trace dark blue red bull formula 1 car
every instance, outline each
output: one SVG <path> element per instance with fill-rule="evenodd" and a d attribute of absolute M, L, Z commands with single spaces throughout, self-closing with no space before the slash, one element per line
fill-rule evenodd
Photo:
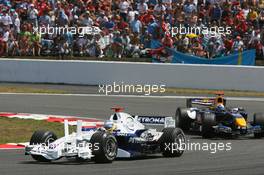
<path fill-rule="evenodd" d="M 223 92 L 217 92 L 215 98 L 196 98 L 186 99 L 186 108 L 177 107 L 175 118 L 176 126 L 186 131 L 196 131 L 200 132 L 203 138 L 210 138 L 218 136 L 236 136 L 253 134 L 255 138 L 260 138 L 264 136 L 264 113 L 255 113 L 253 117 L 253 121 L 248 121 L 248 114 L 242 107 L 230 108 L 226 107 L 226 100 Z"/>

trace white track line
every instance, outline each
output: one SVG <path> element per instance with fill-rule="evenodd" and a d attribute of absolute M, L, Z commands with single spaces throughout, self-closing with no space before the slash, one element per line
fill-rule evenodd
<path fill-rule="evenodd" d="M 0 93 L 0 95 L 14 95 L 33 96 L 64 96 L 83 97 L 113 97 L 132 98 L 148 98 L 167 99 L 178 99 L 195 98 L 208 98 L 208 95 L 207 97 L 205 96 L 155 96 L 137 95 L 114 95 L 96 94 L 57 94 L 39 93 Z M 227 97 L 225 98 L 229 100 L 240 101 L 253 101 L 264 102 L 264 98 L 250 97 Z"/>

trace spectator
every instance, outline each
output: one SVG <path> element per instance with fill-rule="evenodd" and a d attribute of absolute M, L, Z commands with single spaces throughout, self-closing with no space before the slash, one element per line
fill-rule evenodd
<path fill-rule="evenodd" d="M 264 28 L 264 9 L 260 12 L 259 17 L 259 26 L 260 30 L 262 28 Z"/>
<path fill-rule="evenodd" d="M 240 36 L 237 36 L 233 44 L 233 49 L 235 53 L 240 52 L 238 51 L 243 51 L 244 45 L 243 41 L 242 41 Z"/>
<path fill-rule="evenodd" d="M 30 55 L 34 56 L 43 55 L 50 55 L 59 56 L 61 60 L 66 56 L 84 56 L 111 57 L 112 55 L 118 58 L 127 57 L 142 57 L 151 46 L 151 40 L 157 40 L 164 45 L 164 40 L 168 42 L 168 46 L 181 52 L 202 57 L 213 58 L 231 54 L 246 49 L 256 49 L 258 57 L 263 57 L 264 27 L 264 5 L 263 1 L 250 1 L 196 0 L 133 0 L 119 0 L 115 1 L 109 0 L 77 0 L 79 1 L 66 0 L 54 1 L 56 0 L 24 1 L 19 0 L 13 1 L 5 0 L 0 2 L 0 55 L 5 56 Z M 166 34 L 171 31 L 171 27 L 180 27 L 198 29 L 193 31 L 188 30 L 183 34 L 177 34 L 170 39 Z M 230 30 L 225 30 L 224 34 L 216 35 L 208 29 L 216 29 L 220 27 Z M 204 34 L 197 31 L 207 28 L 208 32 Z M 58 29 L 63 32 L 59 33 L 54 29 Z"/>
<path fill-rule="evenodd" d="M 196 5 L 192 2 L 194 1 L 188 0 L 186 0 L 186 2 L 183 8 L 185 13 L 188 17 L 190 16 L 197 11 Z"/>
<path fill-rule="evenodd" d="M 148 10 L 148 6 L 145 2 L 145 0 L 140 0 L 140 2 L 137 6 L 137 9 L 140 15 L 141 15 L 145 14 Z M 152 3 L 152 5 L 156 3 L 152 2 L 151 5 Z"/>
<path fill-rule="evenodd" d="M 7 9 L 3 10 L 2 14 L 3 12 L 3 14 L 0 19 L 2 24 L 3 24 L 4 29 L 5 28 L 8 28 L 9 30 L 10 26 L 11 24 L 12 26 L 12 18 L 11 18 Z"/>
<path fill-rule="evenodd" d="M 28 15 L 29 22 L 35 27 L 39 26 L 38 25 L 38 11 L 35 7 L 34 4 L 30 4 L 29 6 Z"/>
<path fill-rule="evenodd" d="M 13 25 L 13 29 L 14 37 L 17 37 L 20 32 L 20 27 L 21 23 L 17 13 L 14 13 L 13 16 L 13 22 L 11 22 L 15 25 Z"/>
<path fill-rule="evenodd" d="M 135 18 L 131 23 L 130 26 L 131 24 L 131 28 L 132 32 L 139 34 L 141 33 L 142 29 L 142 24 L 140 20 L 138 18 L 138 13 L 137 15 L 136 13 Z"/>
<path fill-rule="evenodd" d="M 116 31 L 114 34 L 112 46 L 113 54 L 114 52 L 114 57 L 119 58 L 120 58 L 121 60 L 123 51 L 124 47 L 123 42 L 122 38 L 123 40 L 122 36 L 121 36 L 119 31 Z"/>
<path fill-rule="evenodd" d="M 40 16 L 39 21 L 39 25 L 43 27 L 52 26 L 52 25 L 51 21 L 52 23 L 51 17 L 48 13 L 48 11 L 44 11 L 42 15 Z"/>
<path fill-rule="evenodd" d="M 215 4 L 211 10 L 211 22 L 215 21 L 218 22 L 218 26 L 220 24 L 220 20 L 222 15 L 222 10 L 218 4 Z"/>
<path fill-rule="evenodd" d="M 158 0 L 158 4 L 155 5 L 154 10 L 154 14 L 157 15 L 162 15 L 162 13 L 164 13 L 166 9 L 165 5 L 162 3 L 162 0 Z"/>
<path fill-rule="evenodd" d="M 121 0 L 120 4 L 119 2 L 120 16 L 122 17 L 124 21 L 128 21 L 127 20 L 128 9 L 130 5 L 127 0 Z"/>
<path fill-rule="evenodd" d="M 7 55 L 8 53 L 8 45 L 10 34 L 10 32 L 8 28 L 5 28 L 3 34 L 1 41 L 3 43 L 1 44 L 3 48 L 2 55 Z"/>
<path fill-rule="evenodd" d="M 40 34 L 36 33 L 32 33 L 30 40 L 31 39 L 32 46 L 31 50 L 32 48 L 32 55 L 36 56 L 40 56 L 41 46 L 41 38 Z"/>

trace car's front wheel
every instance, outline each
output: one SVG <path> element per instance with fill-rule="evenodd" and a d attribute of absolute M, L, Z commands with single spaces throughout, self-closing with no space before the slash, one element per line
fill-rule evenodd
<path fill-rule="evenodd" d="M 30 141 L 30 145 L 36 145 L 45 144 L 47 146 L 51 143 L 55 141 L 56 139 L 57 141 L 57 136 L 52 132 L 51 131 L 47 131 L 39 130 L 40 131 L 35 131 L 32 136 Z M 40 155 L 31 155 L 34 160 L 41 162 L 48 162 L 52 160 L 47 159 L 44 157 Z"/>
<path fill-rule="evenodd" d="M 116 138 L 111 134 L 107 132 L 101 131 L 95 132 L 92 136 L 90 141 L 93 146 L 93 150 L 92 153 L 94 156 L 92 159 L 97 163 L 110 163 L 116 158 L 117 154 L 118 147 Z"/>
<path fill-rule="evenodd" d="M 162 130 L 163 134 L 160 139 L 160 146 L 163 156 L 168 157 L 180 157 L 184 152 L 184 151 L 186 140 L 184 133 L 180 128 L 165 128 Z"/>

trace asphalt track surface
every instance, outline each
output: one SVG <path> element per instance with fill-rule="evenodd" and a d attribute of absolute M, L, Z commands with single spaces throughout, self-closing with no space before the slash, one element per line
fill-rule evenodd
<path fill-rule="evenodd" d="M 233 149 L 229 151 L 219 151 L 213 154 L 208 151 L 186 151 L 182 157 L 178 158 L 167 158 L 157 155 L 141 159 L 131 160 L 119 160 L 115 161 L 111 164 L 96 164 L 89 162 L 79 163 L 63 159 L 49 164 L 43 163 L 37 163 L 28 156 L 25 156 L 23 150 L 0 150 L 0 175 L 70 175 L 74 174 L 123 175 L 138 175 L 143 174 L 147 175 L 174 174 L 191 175 L 189 174 L 202 175 L 237 175 L 264 175 L 264 139 L 260 140 L 249 137 L 245 138 L 225 140 L 221 139 L 207 140 L 195 135 L 187 135 L 189 142 L 208 143 L 208 144 L 218 142 L 231 143 Z M 125 97 L 91 97 L 69 96 L 53 96 L 31 95 L 4 95 L 0 94 L 0 111 L 17 112 L 36 113 L 66 115 L 77 115 L 89 117 L 94 117 L 102 119 L 107 119 L 112 112 L 110 109 L 113 105 L 119 105 L 125 107 L 127 112 L 134 114 L 165 115 L 174 115 L 176 107 L 185 105 L 185 99 L 179 99 L 131 98 Z M 243 106 L 251 115 L 255 112 L 259 112 L 264 111 L 264 102 L 244 101 L 228 101 L 228 105 L 233 106 Z"/>

